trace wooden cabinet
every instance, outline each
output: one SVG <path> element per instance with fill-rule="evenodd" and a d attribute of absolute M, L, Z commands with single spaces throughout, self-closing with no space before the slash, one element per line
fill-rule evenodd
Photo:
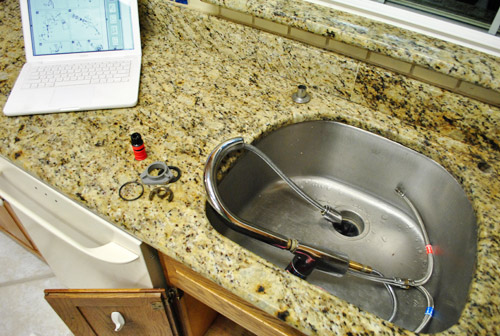
<path fill-rule="evenodd" d="M 124 327 L 119 331 L 119 335 L 212 336 L 273 336 L 280 335 L 302 336 L 302 333 L 284 322 L 241 299 L 236 295 L 221 287 L 182 264 L 159 252 L 160 258 L 169 287 L 167 296 L 166 289 L 51 289 L 45 290 L 45 298 L 73 333 L 77 336 L 97 335 L 101 336 L 115 335 L 115 325 L 111 318 L 112 312 L 119 312 L 125 320 Z"/>
<path fill-rule="evenodd" d="M 303 334 L 277 318 L 244 301 L 236 295 L 210 281 L 181 263 L 159 252 L 160 259 L 169 289 L 45 289 L 45 299 L 76 336 L 133 335 L 164 336 L 271 336 L 282 335 L 301 336 Z M 0 228 L 22 245 L 42 258 L 9 205 L 5 201 L 0 208 Z M 124 326 L 119 332 L 115 332 L 115 324 L 110 317 L 113 312 L 119 312 L 125 320 Z"/>
<path fill-rule="evenodd" d="M 299 336 L 304 334 L 275 317 L 265 312 L 243 300 L 236 295 L 210 281 L 184 265 L 161 253 L 160 258 L 169 285 L 181 289 L 185 295 L 178 301 L 180 305 L 180 319 L 187 336 L 214 335 L 209 329 L 213 329 L 212 320 L 219 314 L 229 319 L 239 326 L 241 330 L 232 329 L 232 333 L 226 335 L 248 335 L 252 333 L 264 336 L 288 335 Z M 216 323 L 221 319 L 215 319 Z"/>
<path fill-rule="evenodd" d="M 164 289 L 83 290 L 63 290 L 58 289 L 54 290 L 45 290 L 45 297 L 47 301 L 76 336 L 97 335 L 101 336 L 114 335 L 122 335 L 175 336 L 179 335 L 172 312 L 169 307 Z M 116 325 L 111 318 L 112 312 L 119 312 L 123 317 L 125 322 L 119 333 L 115 332 Z"/>
<path fill-rule="evenodd" d="M 119 335 L 213 336 L 304 335 L 277 318 L 257 308 L 166 255 L 159 253 L 160 258 L 169 289 L 165 289 L 45 289 L 45 298 L 69 328 L 76 336 L 83 335 L 116 335 L 114 323 L 111 319 L 111 312 L 118 312 L 125 318 L 125 326 L 119 331 Z M 0 198 L 0 229 L 43 260 L 42 256 L 26 232 L 21 223 L 8 203 Z"/>
<path fill-rule="evenodd" d="M 214 336 L 230 335 L 234 336 L 275 335 L 304 335 L 279 319 L 257 308 L 175 260 L 159 252 L 160 259 L 169 289 L 69 289 L 45 290 L 45 297 L 48 302 L 75 335 L 115 335 L 115 324 L 110 316 L 114 312 L 119 312 L 125 321 L 124 327 L 119 331 L 119 335 Z M 41 258 L 43 258 L 16 215 L 7 202 L 0 198 L 0 228 L 20 244 Z"/>
<path fill-rule="evenodd" d="M 8 203 L 0 197 L 0 230 L 2 231 L 28 250 L 43 260 L 43 258 L 33 242 L 32 241 L 21 223 Z"/>

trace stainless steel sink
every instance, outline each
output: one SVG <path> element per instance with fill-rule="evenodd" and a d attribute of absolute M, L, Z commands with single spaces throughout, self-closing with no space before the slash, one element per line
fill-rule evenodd
<path fill-rule="evenodd" d="M 418 278 L 425 273 L 427 262 L 425 246 L 421 231 L 414 214 L 394 191 L 397 186 L 401 186 L 421 214 L 435 252 L 435 263 L 433 276 L 425 286 L 435 299 L 435 314 L 425 332 L 436 332 L 444 330 L 457 322 L 467 299 L 470 284 L 474 271 L 476 252 L 476 219 L 470 203 L 461 187 L 445 169 L 425 156 L 380 136 L 340 123 L 324 121 L 315 121 L 290 125 L 273 132 L 258 141 L 255 146 L 270 157 L 273 162 L 311 197 L 338 210 L 348 225 L 340 230 L 327 221 L 313 208 L 288 187 L 262 160 L 252 153 L 243 153 L 218 185 L 219 192 L 225 205 L 241 218 L 267 229 L 316 246 L 345 253 L 350 259 L 372 266 L 387 276 L 395 277 Z M 365 310 L 387 319 L 392 309 L 390 297 L 384 286 L 348 275 L 338 277 L 314 270 L 306 280 Z M 207 217 L 216 230 L 240 245 L 284 269 L 289 264 L 293 256 L 290 252 L 278 249 L 230 229 L 225 221 L 207 204 Z M 393 323 L 413 331 L 419 324 L 426 310 L 426 301 L 418 290 L 396 289 L 399 308 Z"/>

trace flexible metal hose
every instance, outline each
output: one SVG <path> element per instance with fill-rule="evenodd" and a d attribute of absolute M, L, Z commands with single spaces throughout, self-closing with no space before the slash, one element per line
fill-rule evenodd
<path fill-rule="evenodd" d="M 434 262 L 433 252 L 425 225 L 421 216 L 411 200 L 406 196 L 404 192 L 399 185 L 395 190 L 398 195 L 400 195 L 413 212 L 421 229 L 424 240 L 426 246 L 428 263 L 427 267 L 427 271 L 423 278 L 416 280 L 412 280 L 412 285 L 416 287 L 426 297 L 427 303 L 427 308 L 423 319 L 421 323 L 415 330 L 416 334 L 417 333 L 421 332 L 427 325 L 430 321 L 432 317 L 434 309 L 434 302 L 432 297 L 425 287 L 422 286 L 432 277 Z M 427 250 L 429 247 L 431 251 Z"/>
<path fill-rule="evenodd" d="M 365 273 L 357 272 L 353 270 L 349 270 L 350 273 L 361 278 L 372 281 L 386 284 L 393 285 L 403 288 L 408 288 L 408 286 L 416 287 L 425 285 L 432 275 L 433 271 L 434 260 L 432 251 L 427 254 L 427 269 L 425 275 L 420 279 L 409 279 L 407 280 L 398 278 L 394 278 L 380 277 Z M 424 244 L 426 245 L 426 249 L 430 247 L 430 243 L 425 225 L 418 211 L 414 205 L 411 201 L 405 194 L 399 185 L 395 190 L 398 195 L 406 202 L 414 214 L 421 229 L 422 234 L 424 239 Z"/>
<path fill-rule="evenodd" d="M 387 320 L 390 322 L 392 322 L 396 315 L 398 309 L 398 305 L 396 295 L 393 288 L 389 285 L 384 283 L 384 285 L 388 291 L 390 296 L 391 296 L 392 307 L 392 312 L 390 316 Z M 381 277 L 383 277 L 383 274 L 376 270 L 372 270 L 372 273 L 374 273 Z"/>
<path fill-rule="evenodd" d="M 396 193 L 403 199 L 412 211 L 416 218 L 421 230 L 424 239 L 424 243 L 426 247 L 426 249 L 431 246 L 427 231 L 425 225 L 421 216 L 411 200 L 408 198 L 402 189 L 400 185 L 395 188 Z M 422 286 L 426 284 L 429 280 L 432 275 L 433 271 L 434 262 L 433 253 L 429 253 L 427 250 L 427 269 L 425 275 L 420 279 L 415 280 L 411 280 L 410 284 L 413 286 Z"/>
<path fill-rule="evenodd" d="M 336 223 L 342 222 L 342 216 L 336 211 L 327 205 L 322 205 L 307 194 L 297 185 L 285 174 L 279 169 L 269 157 L 257 148 L 249 144 L 243 143 L 243 148 L 254 153 L 259 157 L 284 181 L 288 184 L 290 188 L 294 191 L 301 197 L 310 204 L 316 208 L 321 212 L 322 216 L 331 222 Z"/>
<path fill-rule="evenodd" d="M 323 205 L 322 205 L 308 195 L 298 186 L 286 175 L 278 168 L 270 158 L 256 147 L 252 145 L 245 143 L 242 148 L 252 152 L 258 156 L 284 181 L 298 194 L 305 200 L 320 211 L 323 211 L 324 209 Z"/>
<path fill-rule="evenodd" d="M 434 302 L 432 297 L 428 291 L 422 286 L 417 286 L 416 288 L 423 293 L 426 298 L 427 302 L 427 308 L 423 319 L 421 323 L 415 330 L 416 334 L 422 331 L 427 325 L 430 321 L 433 315 L 434 309 Z"/>
<path fill-rule="evenodd" d="M 384 284 L 395 286 L 405 289 L 409 288 L 409 281 L 407 280 L 402 279 L 398 278 L 390 278 L 382 276 L 373 275 L 368 273 L 360 272 L 349 268 L 348 273 L 362 279 L 363 279 L 379 283 Z"/>

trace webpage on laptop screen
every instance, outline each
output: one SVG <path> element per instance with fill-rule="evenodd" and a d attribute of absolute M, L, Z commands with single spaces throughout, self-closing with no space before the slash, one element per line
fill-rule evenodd
<path fill-rule="evenodd" d="M 133 49 L 133 40 L 130 7 L 123 1 L 113 0 L 29 0 L 28 5 L 30 21 L 32 47 L 34 56 L 44 55 L 117 50 L 128 50 Z"/>

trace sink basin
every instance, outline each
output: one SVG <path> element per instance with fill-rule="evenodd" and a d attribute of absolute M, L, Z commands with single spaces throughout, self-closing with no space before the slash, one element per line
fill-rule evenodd
<path fill-rule="evenodd" d="M 457 322 L 466 302 L 475 264 L 477 239 L 475 214 L 465 193 L 455 179 L 442 167 L 434 161 L 412 150 L 380 136 L 341 123 L 325 121 L 313 121 L 286 126 L 267 135 L 254 144 L 303 190 L 314 199 L 339 211 L 348 225 L 341 229 L 324 219 L 319 212 L 295 193 L 255 154 L 247 151 L 240 156 L 217 186 L 224 203 L 234 213 L 243 219 L 267 229 L 312 245 L 342 252 L 352 260 L 374 267 L 387 277 L 420 278 L 427 269 L 427 258 L 424 239 L 417 220 L 408 206 L 394 190 L 400 186 L 418 210 L 426 226 L 435 255 L 433 275 L 425 287 L 433 296 L 435 304 L 434 316 L 424 332 L 441 332 Z M 340 277 L 314 270 L 307 281 L 363 309 L 386 319 L 392 314 L 391 297 L 383 285 L 367 281 L 348 274 Z M 273 247 L 230 229 L 219 215 L 207 203 L 207 218 L 217 231 L 247 249 L 282 268 L 289 264 L 293 256 L 290 252 Z M 395 288 L 399 308 L 393 323 L 413 331 L 421 322 L 426 310 L 426 300 L 418 290 Z"/>

